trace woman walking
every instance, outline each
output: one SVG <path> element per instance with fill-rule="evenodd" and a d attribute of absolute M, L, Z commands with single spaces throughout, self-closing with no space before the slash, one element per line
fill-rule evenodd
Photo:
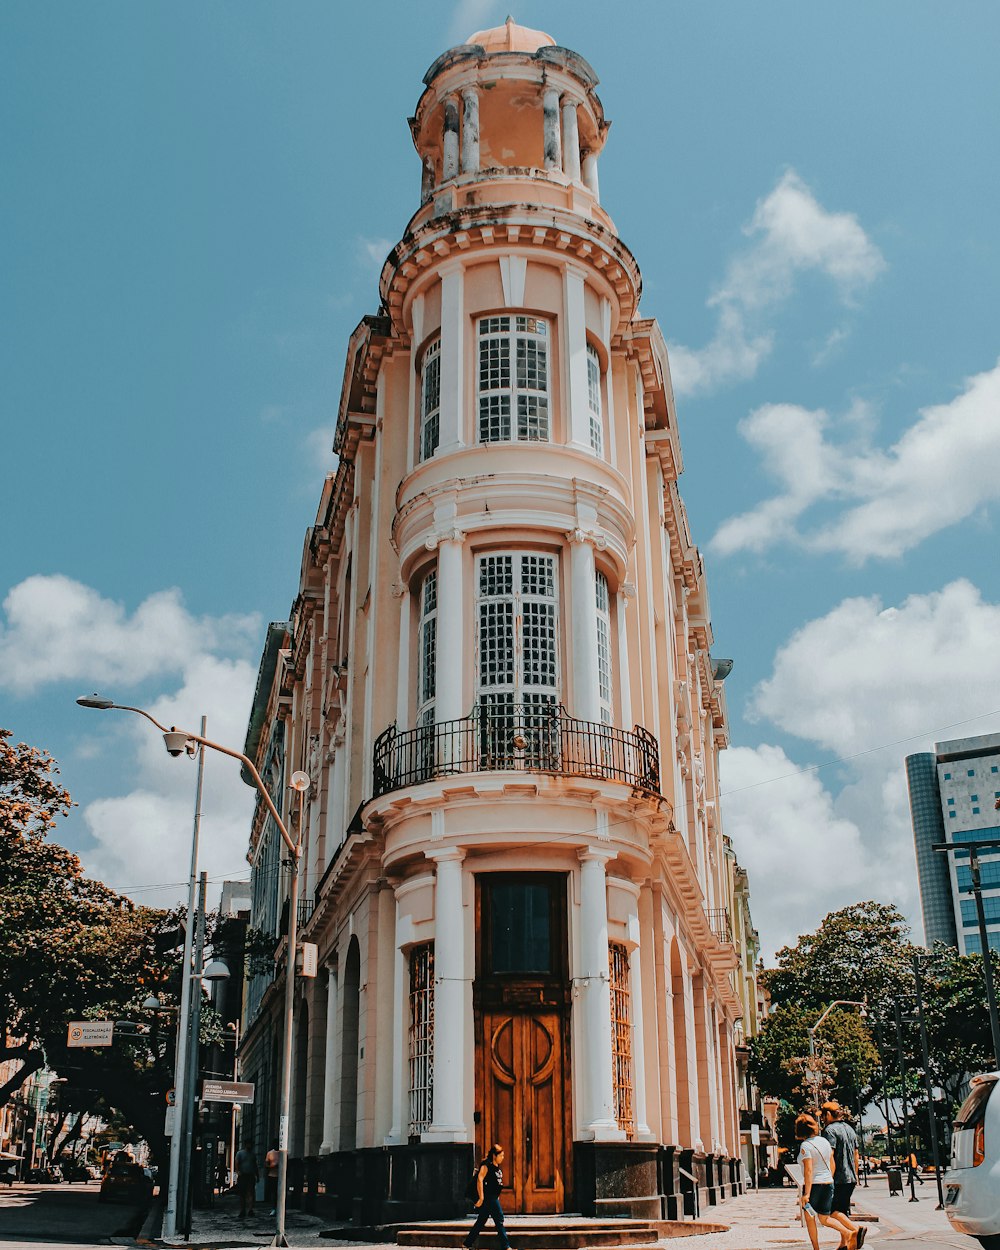
<path fill-rule="evenodd" d="M 818 1121 L 810 1114 L 801 1114 L 795 1121 L 795 1136 L 800 1143 L 799 1160 L 803 1169 L 803 1185 L 801 1203 L 812 1250 L 819 1250 L 817 1222 L 836 1230 L 840 1236 L 840 1246 L 848 1250 L 859 1250 L 864 1243 L 867 1231 L 865 1227 L 856 1225 L 844 1213 L 832 1211 L 834 1184 L 832 1146 L 820 1133 Z"/>
<path fill-rule="evenodd" d="M 501 1250 L 511 1250 L 505 1231 L 503 1214 L 499 1199 L 503 1186 L 502 1164 L 504 1157 L 504 1149 L 500 1144 L 494 1144 L 479 1166 L 476 1173 L 477 1199 L 474 1205 L 478 1212 L 476 1221 L 463 1243 L 467 1250 L 474 1250 L 480 1233 L 489 1219 L 493 1219 Z"/>

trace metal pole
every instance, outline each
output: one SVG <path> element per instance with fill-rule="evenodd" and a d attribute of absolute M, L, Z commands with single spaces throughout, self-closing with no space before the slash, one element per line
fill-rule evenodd
<path fill-rule="evenodd" d="M 170 1151 L 167 1198 L 161 1235 L 164 1240 L 176 1239 L 177 1234 L 178 1192 L 180 1164 L 184 1127 L 184 1107 L 183 1092 L 186 1083 L 191 994 L 191 973 L 198 853 L 205 758 L 205 752 L 203 748 L 199 753 L 187 907 L 187 918 L 182 963 L 182 981 L 174 1075 L 176 1113 Z M 205 736 L 207 719 L 203 716 L 201 720 L 201 737 Z"/>
<path fill-rule="evenodd" d="M 987 998 L 994 1051 L 994 1066 L 1000 1066 L 1000 1026 L 992 968 L 992 962 L 982 896 L 980 866 L 976 848 L 973 844 L 970 848 L 970 865 L 972 881 L 972 890 L 975 900 L 987 993 Z"/>
<path fill-rule="evenodd" d="M 904 1125 L 907 1155 L 907 1166 L 911 1195 L 909 1202 L 919 1202 L 915 1192 L 915 1185 L 910 1157 L 912 1149 L 907 1091 L 907 1080 L 902 1037 L 902 1025 L 901 1014 L 898 999 L 893 999 L 893 1008 L 897 1041 L 899 1068 L 902 1090 Z"/>
<path fill-rule="evenodd" d="M 184 1099 L 186 1108 L 184 1133 L 178 1222 L 181 1226 L 185 1237 L 190 1237 L 192 1202 L 192 1152 L 196 1097 L 200 1050 L 199 1044 L 202 991 L 201 971 L 204 966 L 204 956 L 206 921 L 205 912 L 207 885 L 207 873 L 200 874 L 194 958 L 194 970 L 191 974 L 192 986 L 191 1028 L 188 1069 Z"/>
<path fill-rule="evenodd" d="M 913 952 L 912 961 L 914 970 L 918 1018 L 920 1033 L 925 1087 L 928 1103 L 928 1114 L 936 1182 L 939 1200 L 937 1209 L 944 1209 L 944 1201 L 936 1118 L 934 1109 L 933 1092 L 930 1071 L 929 1047 L 922 998 L 922 986 L 919 953 Z"/>
<path fill-rule="evenodd" d="M 303 835 L 305 791 L 306 787 L 299 789 L 299 818 L 291 864 L 284 1019 L 284 1028 L 279 1125 L 278 1191 L 276 1198 L 276 1229 L 270 1247 L 288 1247 L 288 1242 L 285 1233 L 290 1109 L 293 1044 L 292 1030 L 293 1026 L 299 883 L 299 868 Z"/>
<path fill-rule="evenodd" d="M 239 1104 L 233 1104 L 231 1111 L 229 1165 L 228 1172 L 231 1187 L 235 1182 L 235 1163 L 237 1132 L 237 1125 L 240 1108 Z M 240 1024 L 238 1019 L 235 1023 L 233 1064 L 233 1078 L 234 1082 L 238 1080 L 239 1071 L 238 1064 L 238 1054 L 240 1035 Z"/>

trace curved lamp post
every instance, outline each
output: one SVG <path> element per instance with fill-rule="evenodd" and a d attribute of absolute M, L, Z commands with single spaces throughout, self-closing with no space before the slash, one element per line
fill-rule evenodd
<path fill-rule="evenodd" d="M 168 729 L 142 708 L 116 703 L 95 693 L 75 700 L 80 706 L 101 710 L 124 710 L 142 716 L 161 732 L 168 754 L 176 758 L 185 753 L 192 757 L 198 754 L 199 747 L 213 750 L 240 761 L 252 778 L 255 786 L 277 827 L 291 858 L 291 869 L 285 998 L 285 1029 L 282 1068 L 279 1128 L 279 1168 L 275 1234 L 270 1244 L 277 1247 L 288 1246 L 285 1229 L 292 1049 L 292 1034 L 297 938 L 298 886 L 303 830 L 303 816 L 305 797 L 311 783 L 307 774 L 298 771 L 291 776 L 290 787 L 299 793 L 299 817 L 297 837 L 292 838 L 253 762 L 245 754 L 208 739 L 204 734 L 198 734 L 172 726 Z M 171 1212 L 169 1196 L 163 1238 L 176 1236 L 176 1209 Z"/>
<path fill-rule="evenodd" d="M 810 1074 L 812 1078 L 813 1068 L 812 1062 L 816 1057 L 815 1036 L 817 1031 L 827 1016 L 834 1008 L 848 1006 L 857 1007 L 862 1018 L 867 1017 L 867 1005 L 864 1001 L 850 1000 L 834 1000 L 824 1010 L 813 1026 L 809 1026 L 807 1030 L 808 1034 L 810 1066 Z M 811 1081 L 814 1089 L 817 1113 L 819 1110 L 819 1082 L 818 1077 Z"/>

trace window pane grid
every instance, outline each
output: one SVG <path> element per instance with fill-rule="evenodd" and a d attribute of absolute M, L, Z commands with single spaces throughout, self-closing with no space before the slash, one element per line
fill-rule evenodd
<path fill-rule="evenodd" d="M 601 720 L 605 723 L 611 723 L 611 662 L 609 592 L 606 577 L 599 571 L 596 576 L 597 649 L 598 669 L 598 690 L 601 707 Z"/>
<path fill-rule="evenodd" d="M 479 438 L 481 442 L 510 441 L 546 441 L 549 437 L 548 325 L 544 320 L 526 316 L 498 316 L 479 319 L 479 351 L 478 392 Z M 516 410 L 516 427 L 511 419 Z"/>
<path fill-rule="evenodd" d="M 420 448 L 420 456 L 421 460 L 430 458 L 439 445 L 441 376 L 440 371 L 440 338 L 429 346 L 424 357 L 422 380 Z"/>
<path fill-rule="evenodd" d="M 588 343 L 587 352 L 588 400 L 590 411 L 590 438 L 592 448 L 597 455 L 603 455 L 603 420 L 600 381 L 600 362 L 596 349 Z"/>
<path fill-rule="evenodd" d="M 420 620 L 418 635 L 417 721 L 421 725 L 434 723 L 434 702 L 436 694 L 436 622 L 437 600 L 437 570 L 428 573 L 423 580 L 420 598 Z"/>
<path fill-rule="evenodd" d="M 619 1127 L 630 1136 L 634 1133 L 634 1089 L 632 1067 L 632 1033 L 629 955 L 626 946 L 616 943 L 609 943 L 609 952 L 612 1026 L 612 1049 L 615 1117 Z"/>
<path fill-rule="evenodd" d="M 428 1130 L 433 1119 L 434 982 L 434 947 L 432 942 L 413 948 L 410 957 L 410 990 L 409 994 L 410 1016 L 409 1039 L 409 1135 L 416 1135 Z"/>

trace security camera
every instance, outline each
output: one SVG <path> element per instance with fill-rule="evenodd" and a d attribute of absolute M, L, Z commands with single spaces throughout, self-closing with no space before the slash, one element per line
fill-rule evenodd
<path fill-rule="evenodd" d="M 172 729 L 163 735 L 167 751 L 169 755 L 176 758 L 182 755 L 188 748 L 188 735 L 184 732 Z"/>

